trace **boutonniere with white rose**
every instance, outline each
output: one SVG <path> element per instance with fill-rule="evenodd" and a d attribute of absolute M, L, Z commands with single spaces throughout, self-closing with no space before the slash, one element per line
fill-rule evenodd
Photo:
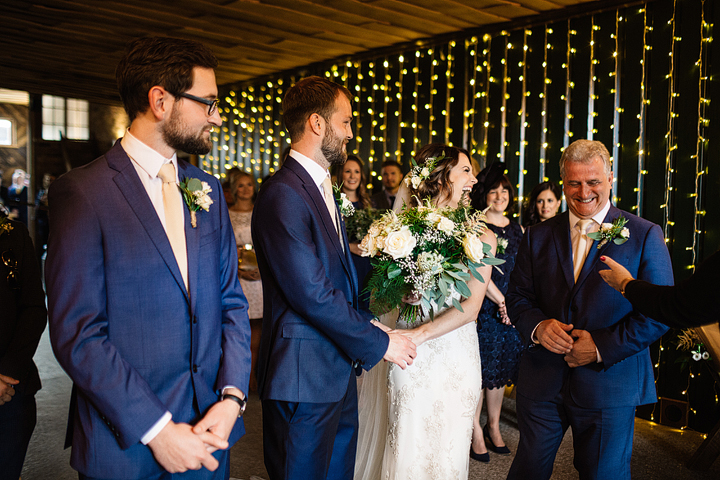
<path fill-rule="evenodd" d="M 629 239 L 630 235 L 629 229 L 624 226 L 629 220 L 621 215 L 611 223 L 603 223 L 598 231 L 586 234 L 588 237 L 599 242 L 597 246 L 598 249 L 602 248 L 607 242 L 612 241 L 617 245 L 620 245 L 624 243 Z"/>
<path fill-rule="evenodd" d="M 191 223 L 193 228 L 197 227 L 196 212 L 201 208 L 207 212 L 209 209 L 210 205 L 214 203 L 208 194 L 213 191 L 207 182 L 203 182 L 196 178 L 185 177 L 178 185 L 182 192 L 185 202 L 189 209 L 191 214 Z"/>
<path fill-rule="evenodd" d="M 333 184 L 333 188 L 335 199 L 338 205 L 340 210 L 340 214 L 344 217 L 350 217 L 356 212 L 352 203 L 348 198 L 346 194 L 342 192 L 341 187 L 336 184 Z"/>
<path fill-rule="evenodd" d="M 507 248 L 509 243 L 508 239 L 496 235 L 497 240 L 497 244 L 496 253 L 499 254 L 504 254 L 506 249 Z"/>

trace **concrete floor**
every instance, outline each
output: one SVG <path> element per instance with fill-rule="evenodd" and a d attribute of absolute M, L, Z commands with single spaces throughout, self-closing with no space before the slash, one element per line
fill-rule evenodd
<path fill-rule="evenodd" d="M 69 451 L 63 448 L 71 382 L 53 358 L 46 330 L 35 357 L 43 382 L 43 388 L 37 395 L 38 421 L 29 449 L 22 475 L 22 480 L 77 480 L 77 474 L 69 465 Z M 638 419 L 636 423 L 632 467 L 632 479 L 715 480 L 720 479 L 720 460 L 716 460 L 709 472 L 695 472 L 689 470 L 683 465 L 702 441 L 702 435 L 695 432 L 677 430 Z M 247 480 L 267 479 L 262 454 L 261 404 L 256 394 L 250 396 L 245 418 L 247 433 L 231 450 L 231 478 Z M 485 480 L 504 479 L 512 461 L 512 456 L 502 457 L 491 453 L 491 463 L 483 464 L 470 460 L 470 480 Z M 565 438 L 556 459 L 552 480 L 577 479 L 578 475 L 572 465 L 572 438 L 569 432 Z M 505 399 L 501 428 L 505 442 L 512 451 L 516 450 L 518 439 L 514 400 Z"/>

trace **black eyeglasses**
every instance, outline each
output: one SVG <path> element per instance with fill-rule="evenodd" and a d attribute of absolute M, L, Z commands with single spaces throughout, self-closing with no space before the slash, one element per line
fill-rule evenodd
<path fill-rule="evenodd" d="M 219 99 L 210 100 L 190 94 L 186 93 L 181 93 L 176 96 L 187 98 L 194 101 L 201 103 L 208 106 L 208 113 L 207 111 L 208 116 L 212 116 L 218 108 Z"/>
<path fill-rule="evenodd" d="M 3 252 L 1 258 L 3 263 L 9 270 L 7 277 L 8 286 L 12 289 L 19 289 L 19 283 L 17 273 L 18 262 L 16 257 L 12 250 L 7 250 Z"/>

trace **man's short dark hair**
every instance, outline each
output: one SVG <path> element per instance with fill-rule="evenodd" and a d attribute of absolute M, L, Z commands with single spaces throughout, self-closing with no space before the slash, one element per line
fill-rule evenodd
<path fill-rule="evenodd" d="M 387 167 L 392 166 L 397 167 L 402 173 L 402 168 L 400 164 L 397 161 L 393 160 L 385 160 L 381 165 L 381 169 Z"/>
<path fill-rule="evenodd" d="M 312 114 L 316 113 L 328 121 L 334 112 L 336 99 L 342 93 L 352 102 L 352 95 L 346 87 L 318 76 L 310 76 L 299 81 L 286 92 L 282 102 L 283 120 L 292 142 L 300 140 L 304 132 L 304 124 Z"/>
<path fill-rule="evenodd" d="M 153 86 L 160 86 L 173 95 L 184 93 L 193 86 L 193 69 L 197 67 L 215 69 L 219 63 L 210 49 L 201 43 L 189 40 L 164 37 L 145 37 L 134 40 L 128 45 L 125 54 L 116 68 L 116 77 L 121 100 L 131 121 L 149 108 L 148 93 Z"/>

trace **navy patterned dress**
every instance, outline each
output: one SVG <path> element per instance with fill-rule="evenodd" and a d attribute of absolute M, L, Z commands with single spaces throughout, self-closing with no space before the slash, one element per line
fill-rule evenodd
<path fill-rule="evenodd" d="M 478 316 L 477 329 L 482 369 L 482 377 L 483 389 L 487 388 L 492 389 L 511 385 L 517 381 L 519 362 L 524 350 L 523 343 L 517 330 L 511 325 L 506 325 L 502 323 L 498 314 L 498 306 L 486 296 Z M 491 279 L 504 296 L 507 292 L 511 272 L 514 267 L 516 256 L 523 234 L 521 227 L 518 223 L 512 221 L 505 227 L 499 227 L 488 223 L 487 226 L 499 237 L 507 240 L 508 244 L 503 253 L 497 253 L 497 257 L 505 260 L 505 264 L 499 265 L 502 274 L 493 267 Z"/>

